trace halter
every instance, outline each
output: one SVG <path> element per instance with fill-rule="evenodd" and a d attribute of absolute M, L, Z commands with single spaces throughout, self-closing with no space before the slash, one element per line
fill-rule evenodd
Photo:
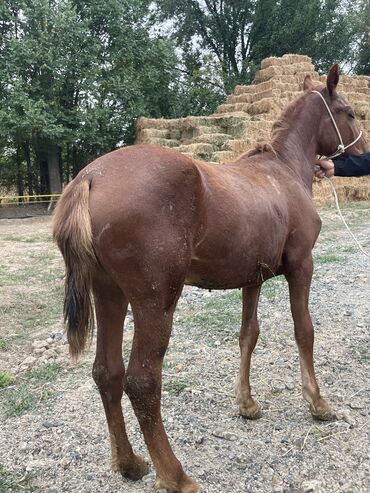
<path fill-rule="evenodd" d="M 360 131 L 360 132 L 356 139 L 349 144 L 345 146 L 344 146 L 342 138 L 339 130 L 332 113 L 326 101 L 322 95 L 319 91 L 313 90 L 312 92 L 318 94 L 324 103 L 327 110 L 331 119 L 338 136 L 340 143 L 337 148 L 337 149 L 332 155 L 327 157 L 327 159 L 332 159 L 344 153 L 346 149 L 353 145 L 360 139 L 362 135 L 362 131 Z"/>

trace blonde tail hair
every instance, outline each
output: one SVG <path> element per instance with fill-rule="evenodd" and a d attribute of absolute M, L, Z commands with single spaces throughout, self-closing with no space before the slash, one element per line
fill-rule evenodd
<path fill-rule="evenodd" d="M 85 179 L 77 182 L 73 181 L 66 187 L 55 209 L 53 221 L 53 236 L 63 256 L 66 268 L 64 310 L 64 317 L 71 356 L 76 360 L 84 349 L 88 338 L 92 336 L 94 321 L 94 313 L 91 290 L 93 273 L 97 265 L 97 260 L 93 249 L 91 220 L 89 210 L 90 181 Z"/>

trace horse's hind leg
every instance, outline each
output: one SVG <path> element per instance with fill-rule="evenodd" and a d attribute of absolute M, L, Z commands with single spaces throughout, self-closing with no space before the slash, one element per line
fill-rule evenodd
<path fill-rule="evenodd" d="M 242 324 L 239 339 L 239 343 L 241 355 L 240 374 L 237 392 L 236 401 L 239 406 L 240 414 L 244 417 L 251 419 L 256 419 L 261 417 L 261 410 L 259 404 L 251 397 L 250 376 L 250 372 L 251 356 L 257 342 L 259 334 L 259 326 L 257 318 L 257 308 L 261 286 L 248 288 L 243 288 L 243 307 Z"/>
<path fill-rule="evenodd" d="M 309 295 L 313 269 L 312 256 L 310 255 L 300 263 L 297 267 L 289 266 L 286 275 L 289 286 L 291 310 L 294 322 L 295 334 L 296 341 L 298 346 L 302 379 L 302 390 L 304 398 L 310 405 L 310 410 L 313 417 L 323 420 L 330 420 L 335 418 L 335 414 L 331 411 L 329 404 L 321 397 L 319 387 L 315 375 L 313 357 L 314 331 L 311 318 L 308 307 Z"/>
<path fill-rule="evenodd" d="M 160 408 L 163 358 L 167 348 L 172 325 L 173 314 L 177 298 L 169 302 L 174 295 L 166 297 L 167 301 L 159 301 L 157 297 L 151 300 L 147 299 L 139 304 L 132 303 L 135 325 L 135 332 L 129 365 L 127 370 L 125 390 L 131 401 L 142 431 L 157 473 L 156 489 L 164 488 L 168 491 L 178 493 L 197 493 L 199 489 L 196 483 L 184 473 L 182 466 L 174 454 L 170 445 L 163 425 Z"/>
<path fill-rule="evenodd" d="M 122 355 L 123 324 L 128 304 L 121 291 L 113 282 L 100 275 L 99 279 L 95 279 L 93 288 L 97 321 L 97 346 L 96 357 L 93 367 L 93 377 L 99 389 L 106 415 L 110 435 L 112 458 L 112 469 L 131 479 L 139 479 L 148 472 L 148 466 L 142 458 L 134 454 L 126 433 L 121 403 L 123 391 L 123 381 L 125 372 Z"/>

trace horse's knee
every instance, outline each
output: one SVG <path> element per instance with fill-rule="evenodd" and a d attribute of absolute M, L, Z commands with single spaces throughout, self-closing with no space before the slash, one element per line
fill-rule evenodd
<path fill-rule="evenodd" d="M 124 383 L 124 390 L 128 396 L 136 412 L 144 419 L 150 418 L 154 409 L 158 406 L 160 399 L 160 385 L 159 378 L 156 378 L 151 372 L 147 371 L 135 372 L 135 373 L 128 371 L 125 376 Z"/>
<path fill-rule="evenodd" d="M 110 370 L 99 361 L 95 360 L 92 371 L 92 375 L 95 382 L 100 392 L 104 394 L 108 399 L 110 401 L 120 401 L 122 397 L 123 391 L 124 368 L 114 371 Z"/>

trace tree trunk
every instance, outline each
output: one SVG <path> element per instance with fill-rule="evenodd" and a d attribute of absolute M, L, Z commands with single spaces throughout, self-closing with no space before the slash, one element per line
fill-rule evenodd
<path fill-rule="evenodd" d="M 27 177 L 28 193 L 29 195 L 33 195 L 33 173 L 31 160 L 30 153 L 30 147 L 29 142 L 25 142 L 23 145 L 24 154 L 26 162 L 27 170 Z"/>
<path fill-rule="evenodd" d="M 18 195 L 22 196 L 24 195 L 23 180 L 21 165 L 22 163 L 20 152 L 20 147 L 18 143 L 17 145 L 16 156 L 16 160 L 17 180 L 17 187 Z"/>
<path fill-rule="evenodd" d="M 78 174 L 79 170 L 77 159 L 77 150 L 75 146 L 76 145 L 73 145 L 72 150 L 72 177 L 74 178 Z"/>
<path fill-rule="evenodd" d="M 49 194 L 60 194 L 62 190 L 62 185 L 60 171 L 60 158 L 59 149 L 57 145 L 52 144 L 48 146 L 47 157 L 48 178 L 49 190 Z"/>

